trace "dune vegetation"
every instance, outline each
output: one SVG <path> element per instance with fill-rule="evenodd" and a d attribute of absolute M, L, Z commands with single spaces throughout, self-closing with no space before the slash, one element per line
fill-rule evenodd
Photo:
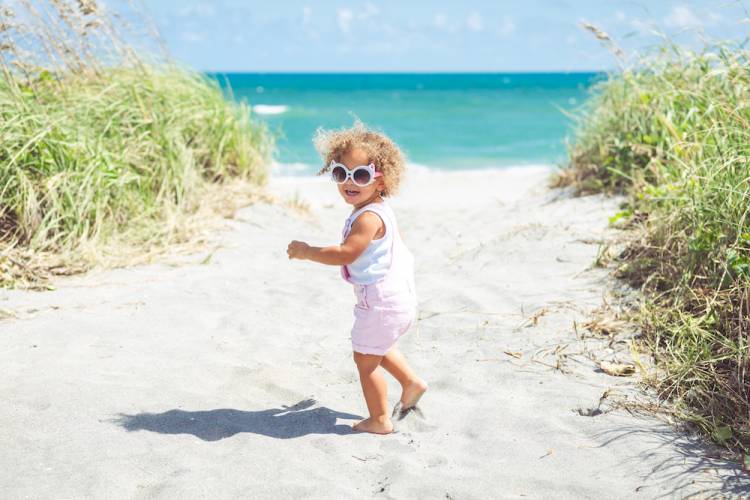
<path fill-rule="evenodd" d="M 272 142 L 265 128 L 251 119 L 249 106 L 228 101 L 218 84 L 200 73 L 175 65 L 167 56 L 147 54 L 134 48 L 140 36 L 127 30 L 126 15 L 116 15 L 94 1 L 51 0 L 46 2 L 17 1 L 14 9 L 0 7 L 0 286 L 41 286 L 50 275 L 78 272 L 103 263 L 119 265 L 191 240 L 207 217 L 196 218 L 226 207 L 227 203 L 247 201 L 250 191 L 264 182 Z"/>
<path fill-rule="evenodd" d="M 580 116 L 568 166 L 558 174 L 557 184 L 574 185 L 579 193 L 622 193 L 628 202 L 610 221 L 629 230 L 625 249 L 615 258 L 616 274 L 644 292 L 642 306 L 632 316 L 643 332 L 644 344 L 655 358 L 655 370 L 648 380 L 670 404 L 670 410 L 686 421 L 691 422 L 720 444 L 747 452 L 750 445 L 750 259 L 750 51 L 728 45 L 709 46 L 697 53 L 669 45 L 623 70 L 615 72 L 596 86 L 592 98 Z"/>

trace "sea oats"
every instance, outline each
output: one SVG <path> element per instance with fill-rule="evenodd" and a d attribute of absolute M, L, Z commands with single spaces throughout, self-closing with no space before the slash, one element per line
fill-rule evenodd
<path fill-rule="evenodd" d="M 608 34 L 596 26 L 590 23 L 586 22 L 581 22 L 580 26 L 586 30 L 592 33 L 597 39 L 601 41 L 619 58 L 623 57 L 624 53 L 620 47 L 616 44 Z"/>
<path fill-rule="evenodd" d="M 94 14 L 98 12 L 98 6 L 94 0 L 77 0 L 78 5 L 80 10 L 83 15 L 90 15 Z"/>
<path fill-rule="evenodd" d="M 272 141 L 261 126 L 250 120 L 248 107 L 227 102 L 218 84 L 200 74 L 175 67 L 169 58 L 152 58 L 132 45 L 141 41 L 125 22 L 93 1 L 53 0 L 17 0 L 17 13 L 0 6 L 0 128 L 3 184 L 0 190 L 0 256 L 8 269 L 0 270 L 0 286 L 31 286 L 54 275 L 80 272 L 97 263 L 132 261 L 181 241 L 194 243 L 213 212 L 249 200 L 248 189 L 265 179 L 265 167 Z M 237 193 L 214 186 L 213 182 L 238 182 Z M 138 18 L 138 12 L 128 12 L 127 19 Z M 152 130 L 144 137 L 138 130 Z"/>
<path fill-rule="evenodd" d="M 675 413 L 692 422 L 720 444 L 738 449 L 750 446 L 750 399 L 746 390 L 750 385 L 750 350 L 747 339 L 750 329 L 750 188 L 748 173 L 750 116 L 747 105 L 750 100 L 750 51 L 740 46 L 720 44 L 695 52 L 668 42 L 651 56 L 646 56 L 596 86 L 594 97 L 579 120 L 577 139 L 570 153 L 571 167 L 557 181 L 573 183 L 580 193 L 621 192 L 627 196 L 627 205 L 621 213 L 626 219 L 626 248 L 611 260 L 617 275 L 644 292 L 643 300 L 630 315 L 644 333 L 639 343 L 655 357 L 659 373 L 649 382 L 675 406 Z M 608 44 L 610 37 L 592 25 L 583 26 Z"/>

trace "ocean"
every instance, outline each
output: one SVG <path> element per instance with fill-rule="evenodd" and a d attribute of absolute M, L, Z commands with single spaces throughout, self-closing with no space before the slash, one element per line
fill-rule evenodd
<path fill-rule="evenodd" d="M 572 133 L 573 123 L 568 113 L 578 110 L 589 95 L 591 84 L 604 76 L 596 73 L 533 73 L 403 74 L 365 73 L 333 74 L 230 73 L 213 75 L 234 98 L 248 102 L 255 117 L 265 122 L 276 137 L 275 173 L 283 175 L 309 175 L 317 171 L 321 162 L 310 140 L 318 127 L 337 128 L 350 126 L 357 117 L 369 126 L 383 131 L 399 144 L 410 163 L 436 169 L 457 170 L 559 164 L 566 159 L 565 139 Z"/>

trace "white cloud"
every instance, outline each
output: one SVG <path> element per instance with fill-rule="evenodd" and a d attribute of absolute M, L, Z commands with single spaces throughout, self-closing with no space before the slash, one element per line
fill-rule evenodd
<path fill-rule="evenodd" d="M 313 24 L 313 9 L 306 5 L 302 9 L 301 31 L 306 35 L 308 39 L 314 40 L 318 40 L 320 37 L 317 27 Z"/>
<path fill-rule="evenodd" d="M 354 17 L 352 10 L 345 8 L 343 9 L 339 9 L 337 13 L 337 17 L 339 28 L 343 33 L 349 33 L 351 29 L 351 23 Z"/>
<path fill-rule="evenodd" d="M 312 9 L 308 6 L 304 6 L 302 10 L 303 20 L 303 26 L 310 24 L 312 16 Z"/>
<path fill-rule="evenodd" d="M 696 16 L 690 8 L 684 5 L 675 6 L 665 20 L 666 26 L 674 28 L 687 29 L 698 28 L 703 26 L 703 22 Z"/>
<path fill-rule="evenodd" d="M 512 18 L 508 16 L 504 16 L 500 25 L 497 31 L 499 35 L 503 37 L 507 37 L 513 34 L 516 30 L 516 26 Z"/>
<path fill-rule="evenodd" d="M 432 24 L 435 29 L 446 32 L 451 34 L 455 34 L 458 30 L 460 28 L 459 23 L 453 22 L 449 19 L 447 15 L 442 12 L 438 12 L 433 15 Z M 413 29 L 417 29 L 416 27 Z"/>
<path fill-rule="evenodd" d="M 615 14 L 617 21 L 622 22 L 626 21 L 627 17 L 625 13 L 621 11 L 617 10 Z"/>
<path fill-rule="evenodd" d="M 179 9 L 177 13 L 178 17 L 190 17 L 194 16 L 199 17 L 213 17 L 216 13 L 214 8 L 212 4 L 206 3 L 197 3 L 195 4 L 189 4 Z"/>
<path fill-rule="evenodd" d="M 362 10 L 355 12 L 348 8 L 342 8 L 337 11 L 337 20 L 339 28 L 342 33 L 350 33 L 352 28 L 352 21 L 364 21 L 379 15 L 380 11 L 378 7 L 368 1 Z"/>
<path fill-rule="evenodd" d="M 433 24 L 436 28 L 441 29 L 445 28 L 447 25 L 447 17 L 444 13 L 440 12 L 434 15 L 433 20 Z"/>
<path fill-rule="evenodd" d="M 380 12 L 378 8 L 373 4 L 369 2 L 365 4 L 365 8 L 362 12 L 358 13 L 357 18 L 360 20 L 365 20 L 371 17 L 377 16 Z"/>
<path fill-rule="evenodd" d="M 657 28 L 653 21 L 645 21 L 641 19 L 637 18 L 633 18 L 628 21 L 628 25 L 637 31 L 642 33 L 653 32 L 657 31 Z"/>
<path fill-rule="evenodd" d="M 478 32 L 482 31 L 484 28 L 482 16 L 476 11 L 471 11 L 466 19 L 466 24 L 467 28 L 471 31 Z"/>

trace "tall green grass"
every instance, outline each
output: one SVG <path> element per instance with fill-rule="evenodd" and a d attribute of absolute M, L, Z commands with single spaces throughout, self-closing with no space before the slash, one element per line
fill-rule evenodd
<path fill-rule="evenodd" d="M 568 167 L 558 177 L 561 184 L 574 184 L 580 192 L 625 192 L 628 203 L 615 218 L 628 219 L 636 237 L 620 257 L 618 274 L 644 291 L 645 302 L 637 317 L 659 368 L 652 382 L 683 418 L 695 423 L 719 443 L 747 449 L 750 445 L 750 244 L 750 52 L 737 47 L 715 46 L 698 53 L 666 45 L 659 54 L 621 72 L 613 73 L 595 89 L 594 96 L 580 120 Z"/>
<path fill-rule="evenodd" d="M 186 220 L 200 209 L 210 192 L 216 198 L 216 187 L 239 179 L 250 185 L 263 184 L 272 143 L 264 127 L 251 120 L 248 106 L 227 101 L 219 85 L 201 74 L 165 61 L 148 63 L 113 33 L 111 18 L 96 14 L 102 5 L 92 2 L 68 2 L 50 1 L 45 11 L 30 3 L 23 19 L 36 27 L 34 45 L 20 35 L 31 30 L 7 27 L 19 15 L 6 16 L 1 64 L 0 83 L 0 285 L 12 285 L 24 281 L 33 282 L 54 268 L 58 270 L 84 269 L 100 260 L 104 253 L 162 246 L 187 237 Z M 95 40 L 90 32 L 98 26 L 103 30 Z M 58 25 L 49 24 L 56 14 Z"/>

